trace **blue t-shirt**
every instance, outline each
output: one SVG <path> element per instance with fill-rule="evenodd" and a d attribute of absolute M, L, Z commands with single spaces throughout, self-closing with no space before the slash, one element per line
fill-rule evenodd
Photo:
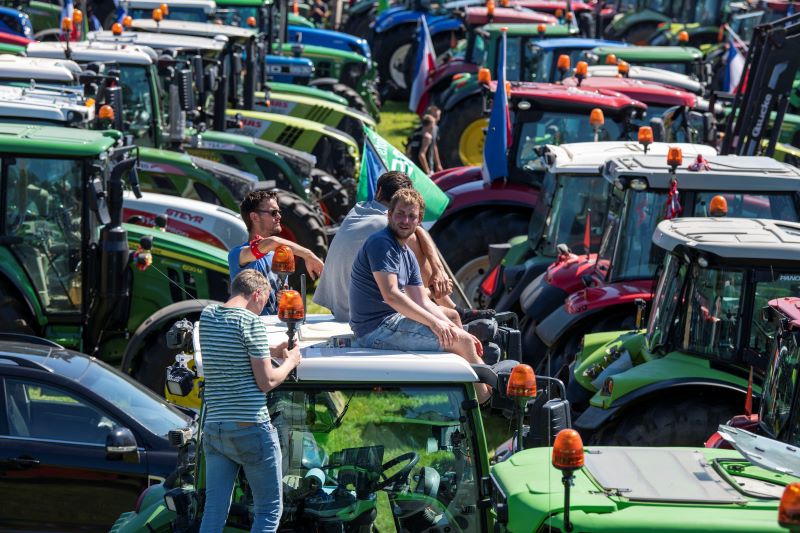
<path fill-rule="evenodd" d="M 277 314 L 277 293 L 279 289 L 277 276 L 271 270 L 271 263 L 275 252 L 269 252 L 262 258 L 251 262 L 243 267 L 239 265 L 239 259 L 242 248 L 249 247 L 249 241 L 243 244 L 230 250 L 228 256 L 228 260 L 231 283 L 241 270 L 246 269 L 253 269 L 261 273 L 268 279 L 271 289 L 268 300 L 262 312 L 262 315 L 272 315 Z"/>
<path fill-rule="evenodd" d="M 364 336 L 378 327 L 385 318 L 397 312 L 384 301 L 372 272 L 384 272 L 397 274 L 399 289 L 404 292 L 406 285 L 421 286 L 422 282 L 418 263 L 412 251 L 406 246 L 401 246 L 388 227 L 373 234 L 366 240 L 354 259 L 350 285 L 350 325 L 356 337 Z"/>

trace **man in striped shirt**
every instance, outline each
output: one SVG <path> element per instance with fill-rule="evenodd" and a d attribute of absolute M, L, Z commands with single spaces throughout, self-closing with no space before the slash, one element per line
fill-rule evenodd
<path fill-rule="evenodd" d="M 200 345 L 203 358 L 205 419 L 203 447 L 206 467 L 206 499 L 200 532 L 221 532 L 228 516 L 235 477 L 242 466 L 253 494 L 254 508 L 252 531 L 275 532 L 278 527 L 282 510 L 281 488 L 282 484 L 281 453 L 277 432 L 270 420 L 265 394 L 277 387 L 300 362 L 301 356 L 298 347 L 288 350 L 286 342 L 274 347 L 269 346 L 266 327 L 259 316 L 270 297 L 270 284 L 263 274 L 253 269 L 244 269 L 233 279 L 231 287 L 232 297 L 224 304 L 205 307 L 200 318 Z M 281 360 L 280 366 L 272 367 L 272 357 Z"/>

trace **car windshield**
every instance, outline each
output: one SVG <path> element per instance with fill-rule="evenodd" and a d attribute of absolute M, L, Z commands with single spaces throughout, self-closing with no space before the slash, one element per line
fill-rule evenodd
<path fill-rule="evenodd" d="M 558 144 L 595 141 L 595 134 L 593 128 L 589 124 L 589 118 L 588 114 L 538 110 L 525 112 L 519 133 L 515 160 L 517 168 L 525 168 L 526 164 L 533 162 L 539 157 L 534 149 L 544 144 Z M 626 139 L 626 133 L 624 124 L 607 116 L 603 125 L 599 130 L 598 141 L 613 141 Z"/>
<path fill-rule="evenodd" d="M 797 385 L 800 357 L 800 334 L 796 332 L 787 332 L 775 344 L 771 355 L 770 370 L 764 382 L 760 423 L 768 432 L 771 437 L 784 439 L 786 443 L 795 446 L 800 445 L 800 424 L 796 423 L 791 429 L 786 427 L 790 420 Z M 785 434 L 788 428 L 790 433 Z"/>
<path fill-rule="evenodd" d="M 125 375 L 112 369 L 103 362 L 94 361 L 75 379 L 80 383 L 98 395 L 102 397 L 133 418 L 154 434 L 165 437 L 170 430 L 186 427 L 191 420 L 188 416 L 167 403 L 164 399 L 156 395 L 142 385 Z"/>
<path fill-rule="evenodd" d="M 361 388 L 331 388 L 315 385 L 308 388 L 281 387 L 270 399 L 270 410 L 281 414 L 273 419 L 282 445 L 285 495 L 282 523 L 287 529 L 307 530 L 336 520 L 340 529 L 349 530 L 352 517 L 374 516 L 370 531 L 484 531 L 480 512 L 474 512 L 478 501 L 480 456 L 475 449 L 476 436 L 470 412 L 463 409 L 467 390 L 462 386 L 372 386 Z"/>
<path fill-rule="evenodd" d="M 647 331 L 647 343 L 651 352 L 666 344 L 673 327 L 677 321 L 676 312 L 678 308 L 678 304 L 682 299 L 681 294 L 687 271 L 687 264 L 676 256 L 672 254 L 667 254 L 665 260 L 663 269 L 656 289 Z"/>
<path fill-rule="evenodd" d="M 591 249 L 596 252 L 599 246 L 605 221 L 610 185 L 602 176 L 574 175 L 560 175 L 558 181 L 552 207 L 548 218 L 542 245 L 542 254 L 555 257 L 557 244 L 566 243 L 572 251 L 586 253 L 584 242 L 587 214 L 589 210 L 590 238 Z"/>
<path fill-rule="evenodd" d="M 218 8 L 215 15 L 215 21 L 218 20 L 224 25 L 232 25 L 246 28 L 250 28 L 247 23 L 248 17 L 254 17 L 257 21 L 259 17 L 259 8 L 256 6 L 230 5 L 223 8 Z"/>

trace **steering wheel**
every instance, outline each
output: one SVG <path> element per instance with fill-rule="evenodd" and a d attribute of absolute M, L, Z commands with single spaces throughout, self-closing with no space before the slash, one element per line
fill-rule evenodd
<path fill-rule="evenodd" d="M 419 462 L 420 456 L 415 452 L 407 452 L 392 459 L 382 465 L 381 476 L 383 478 L 376 487 L 375 490 L 383 490 L 390 486 L 402 481 L 407 483 L 408 477 L 412 469 Z M 389 477 L 385 477 L 385 472 L 405 461 L 408 462 L 399 471 Z"/>

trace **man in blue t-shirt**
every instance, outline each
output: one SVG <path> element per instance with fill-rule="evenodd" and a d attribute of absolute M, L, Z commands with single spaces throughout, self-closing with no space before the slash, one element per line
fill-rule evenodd
<path fill-rule="evenodd" d="M 353 262 L 350 289 L 350 325 L 355 335 L 355 346 L 367 348 L 415 351 L 448 351 L 458 354 L 470 363 L 483 363 L 481 343 L 473 336 L 449 320 L 438 306 L 428 298 L 422 284 L 419 265 L 415 256 L 406 244 L 424 215 L 424 199 L 415 189 L 401 189 L 392 197 L 388 212 L 388 227 L 370 236 L 364 243 Z M 477 390 L 481 401 L 491 396 L 489 387 L 479 386 Z"/>
<path fill-rule="evenodd" d="M 281 213 L 276 192 L 259 190 L 248 193 L 240 205 L 241 216 L 248 230 L 250 240 L 229 251 L 228 260 L 231 281 L 243 269 L 249 268 L 261 272 L 269 280 L 271 287 L 270 296 L 263 310 L 262 315 L 277 313 L 277 294 L 279 290 L 277 276 L 270 271 L 275 248 L 281 245 L 288 245 L 295 255 L 304 260 L 309 275 L 312 280 L 318 278 L 323 269 L 323 262 L 311 251 L 293 242 L 276 236 L 281 232 Z"/>

